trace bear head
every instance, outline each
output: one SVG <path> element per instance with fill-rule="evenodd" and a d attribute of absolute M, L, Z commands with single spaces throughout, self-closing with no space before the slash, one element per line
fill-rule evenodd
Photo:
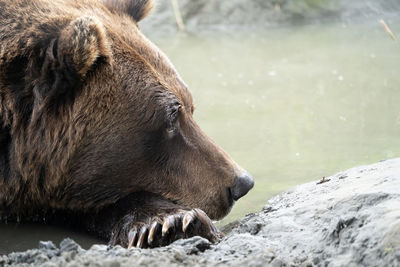
<path fill-rule="evenodd" d="M 30 27 L 15 27 L 16 30 L 23 28 L 23 32 L 18 32 L 11 38 L 4 37 L 1 51 L 0 92 L 2 131 L 0 141 L 7 144 L 7 166 L 4 176 L 10 176 L 15 182 L 15 192 L 23 191 L 26 201 L 39 200 L 55 208 L 90 209 L 107 205 L 133 193 L 143 191 L 158 194 L 176 203 L 189 207 L 203 209 L 211 218 L 220 219 L 229 212 L 234 202 L 249 191 L 254 183 L 250 175 L 239 166 L 199 128 L 193 118 L 194 106 L 192 97 L 187 87 L 166 56 L 140 32 L 137 23 L 146 16 L 152 6 L 152 0 L 127 0 L 121 1 L 105 0 L 103 1 L 71 1 L 70 7 L 56 8 L 37 5 L 29 18 Z M 18 17 L 10 24 L 22 24 Z"/>

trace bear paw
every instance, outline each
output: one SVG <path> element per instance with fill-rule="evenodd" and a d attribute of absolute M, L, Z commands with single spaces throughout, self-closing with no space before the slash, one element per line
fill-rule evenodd
<path fill-rule="evenodd" d="M 133 222 L 129 223 L 129 227 L 129 231 L 119 231 L 120 234 L 125 233 L 125 236 L 114 236 L 114 240 L 119 240 L 119 242 L 110 242 L 116 244 L 120 244 L 128 248 L 135 247 L 140 248 L 166 246 L 179 239 L 184 238 L 189 238 L 195 236 L 200 236 L 205 238 L 214 243 L 220 238 L 222 237 L 222 233 L 215 227 L 205 212 L 199 209 L 193 209 L 191 210 L 178 210 L 176 213 L 160 215 L 152 218 L 149 223 L 137 222 Z M 124 227 L 128 226 L 126 223 Z"/>

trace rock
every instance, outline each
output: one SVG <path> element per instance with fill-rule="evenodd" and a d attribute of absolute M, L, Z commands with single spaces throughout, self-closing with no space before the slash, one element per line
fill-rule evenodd
<path fill-rule="evenodd" d="M 46 250 L 55 250 L 57 249 L 54 243 L 50 241 L 40 241 L 39 244 L 39 249 Z"/>
<path fill-rule="evenodd" d="M 60 247 L 60 251 L 63 252 L 79 252 L 77 251 L 82 250 L 81 248 L 76 242 L 69 238 L 67 238 L 62 241 L 61 240 Z"/>
<path fill-rule="evenodd" d="M 1 256 L 0 265 L 9 266 L 116 266 L 179 266 L 184 265 L 211 266 L 215 265 L 224 266 L 346 266 L 400 266 L 400 158 L 386 161 L 367 166 L 357 167 L 326 178 L 326 182 L 317 185 L 317 181 L 298 186 L 294 189 L 272 198 L 262 211 L 249 215 L 225 228 L 230 232 L 217 244 L 211 244 L 200 236 L 177 241 L 167 247 L 154 249 L 125 249 L 118 246 L 110 247 L 103 245 L 95 245 L 86 251 L 69 238 L 61 242 L 59 249 L 50 242 L 41 242 L 38 249 Z"/>
<path fill-rule="evenodd" d="M 204 238 L 197 236 L 196 236 L 189 239 L 182 239 L 178 240 L 172 244 L 172 247 L 184 248 L 183 249 L 187 255 L 200 254 L 198 253 L 203 252 L 211 247 L 211 242 Z"/>

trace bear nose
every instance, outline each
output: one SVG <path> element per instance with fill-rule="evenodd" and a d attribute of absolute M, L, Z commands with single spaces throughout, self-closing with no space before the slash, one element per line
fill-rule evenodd
<path fill-rule="evenodd" d="M 235 177 L 234 183 L 232 187 L 230 187 L 230 190 L 232 197 L 235 201 L 239 199 L 243 196 L 247 194 L 249 190 L 253 188 L 254 184 L 254 181 L 252 177 L 248 172 L 244 171 L 241 171 L 243 172 L 239 175 Z"/>

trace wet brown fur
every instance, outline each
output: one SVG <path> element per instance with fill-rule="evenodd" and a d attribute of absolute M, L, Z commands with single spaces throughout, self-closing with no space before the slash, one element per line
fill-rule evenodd
<path fill-rule="evenodd" d="M 166 57 L 140 33 L 136 23 L 148 14 L 153 2 L 148 0 L 133 1 L 57 0 L 0 0 L 0 215 L 3 220 L 28 220 L 61 212 L 72 213 L 86 216 L 92 230 L 103 237 L 110 238 L 107 232 L 124 216 L 134 210 L 144 218 L 167 212 L 165 206 L 185 208 L 201 208 L 212 218 L 221 218 L 228 213 L 232 204 L 226 189 L 232 185 L 235 174 L 241 169 L 210 139 L 204 134 L 194 121 L 192 116 L 194 109 L 191 96 L 184 83 Z M 148 206 L 144 209 L 137 206 L 137 196 L 144 198 Z M 176 130 L 171 137 L 167 130 L 176 126 Z"/>

